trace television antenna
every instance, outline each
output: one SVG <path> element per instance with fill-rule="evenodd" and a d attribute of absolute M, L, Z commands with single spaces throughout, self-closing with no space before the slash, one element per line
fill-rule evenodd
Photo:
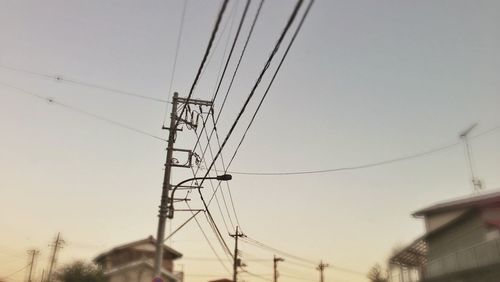
<path fill-rule="evenodd" d="M 474 192 L 477 193 L 481 190 L 483 189 L 482 181 L 475 177 L 477 176 L 476 175 L 473 163 L 472 155 L 472 151 L 469 140 L 469 135 L 472 130 L 478 125 L 478 123 L 474 123 L 466 129 L 459 134 L 460 139 L 463 141 L 464 145 L 467 162 L 469 168 L 471 179 L 472 184 Z"/>

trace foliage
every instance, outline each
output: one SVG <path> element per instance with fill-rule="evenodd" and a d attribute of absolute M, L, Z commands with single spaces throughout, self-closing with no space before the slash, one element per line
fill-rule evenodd
<path fill-rule="evenodd" d="M 81 261 L 77 261 L 70 264 L 63 266 L 57 273 L 57 280 L 60 282 L 107 282 L 101 270 L 93 264 Z"/>
<path fill-rule="evenodd" d="M 384 275 L 382 269 L 380 265 L 377 264 L 371 268 L 367 276 L 371 282 L 388 282 L 388 280 L 387 276 Z"/>

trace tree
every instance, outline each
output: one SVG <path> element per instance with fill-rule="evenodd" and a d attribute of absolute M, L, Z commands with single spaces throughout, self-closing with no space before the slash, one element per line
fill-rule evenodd
<path fill-rule="evenodd" d="M 377 264 L 371 268 L 367 276 L 370 280 L 372 282 L 388 282 L 388 278 L 384 275 L 381 266 L 378 264 Z"/>
<path fill-rule="evenodd" d="M 93 264 L 81 261 L 77 261 L 70 264 L 63 266 L 57 273 L 56 277 L 59 282 L 105 282 L 106 280 L 102 271 L 97 267 Z"/>

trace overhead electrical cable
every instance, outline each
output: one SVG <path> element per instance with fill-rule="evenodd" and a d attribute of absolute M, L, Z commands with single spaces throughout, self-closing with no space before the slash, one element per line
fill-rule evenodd
<path fill-rule="evenodd" d="M 247 13 L 251 0 L 247 0 L 246 3 L 242 16 L 239 23 L 237 31 L 233 40 L 233 42 L 224 67 L 221 75 L 216 89 L 212 98 L 211 99 L 212 104 L 214 103 L 223 80 L 229 64 L 232 57 L 233 52 L 239 37 L 241 29 L 245 20 Z M 206 123 L 208 119 L 208 115 L 206 119 L 202 119 L 203 123 L 202 124 L 202 128 L 194 146 L 193 151 L 196 150 L 203 132 L 202 132 L 206 127 Z M 213 112 L 213 109 L 209 112 Z"/>
<path fill-rule="evenodd" d="M 92 113 L 77 107 L 60 102 L 57 101 L 53 98 L 40 95 L 20 88 L 0 81 L 0 85 L 2 85 L 14 89 L 21 93 L 43 100 L 51 104 L 57 105 L 78 113 L 82 114 L 113 125 L 130 130 L 131 131 L 144 135 L 163 141 L 168 141 L 163 138 L 147 132 L 116 121 Z"/>
<path fill-rule="evenodd" d="M 329 173 L 341 171 L 345 171 L 356 170 L 380 166 L 393 163 L 421 157 L 429 155 L 443 151 L 451 148 L 461 144 L 461 142 L 456 142 L 430 149 L 420 152 L 416 153 L 393 158 L 391 159 L 375 162 L 369 163 L 353 166 L 349 166 L 317 170 L 312 170 L 273 172 L 255 172 L 233 171 L 228 171 L 228 173 L 240 175 L 267 176 L 284 176 L 297 175 L 316 174 Z M 500 125 L 486 130 L 482 132 L 475 135 L 471 136 L 471 139 L 481 137 L 488 134 L 492 132 L 500 129 Z"/>
<path fill-rule="evenodd" d="M 179 53 L 180 46 L 182 39 L 183 32 L 186 13 L 187 7 L 189 0 L 185 0 L 184 2 L 183 0 L 183 8 L 180 20 L 179 29 L 175 48 L 174 59 L 171 74 L 169 86 L 168 95 L 173 95 L 172 91 L 174 79 L 175 77 L 177 64 Z M 164 125 L 168 114 L 168 106 L 165 107 L 165 112 L 163 122 Z"/>
<path fill-rule="evenodd" d="M 226 168 L 226 172 L 231 165 L 243 142 L 258 113 L 264 101 L 268 94 L 271 87 L 289 52 L 289 51 L 302 27 L 305 20 L 315 0 L 310 0 L 308 5 L 287 47 L 283 55 L 279 64 L 276 69 L 272 78 L 268 85 L 268 86 L 263 95 L 251 119 L 232 156 Z"/>
<path fill-rule="evenodd" d="M 247 98 L 244 104 L 227 135 L 207 170 L 199 185 L 198 190 L 199 195 L 207 213 L 207 217 L 214 225 L 214 227 L 219 235 L 223 239 L 219 229 L 217 227 L 202 193 L 200 188 L 205 180 L 209 174 L 211 170 L 221 153 L 224 147 L 235 128 L 247 106 L 250 100 L 254 96 L 255 91 L 267 70 L 271 62 L 278 50 L 280 45 L 293 22 L 304 0 L 299 0 L 296 5 L 291 15 L 272 52 L 268 59 L 255 84 Z"/>
<path fill-rule="evenodd" d="M 231 89 L 237 73 L 238 73 L 239 68 L 241 63 L 247 47 L 254 30 L 255 25 L 259 17 L 262 6 L 263 6 L 264 0 L 261 0 L 259 6 L 255 15 L 244 45 L 244 46 L 240 54 L 236 67 L 234 71 L 229 85 L 227 90 L 220 110 L 219 111 L 216 122 L 215 119 L 214 121 L 214 126 L 210 134 L 209 139 L 210 140 L 211 139 L 214 132 L 217 134 L 217 123 L 221 113 L 223 109 L 229 93 Z M 211 114 L 212 120 L 213 118 L 214 120 L 213 114 L 213 110 L 212 108 Z M 203 151 L 203 156 L 206 151 L 207 146 Z M 195 143 L 195 147 L 196 149 L 196 145 Z"/>
<path fill-rule="evenodd" d="M 244 268 L 241 268 L 242 272 L 247 274 L 256 278 L 258 278 L 265 281 L 270 281 L 272 282 L 273 280 L 262 275 L 256 274 L 247 270 L 243 269 Z"/>
<path fill-rule="evenodd" d="M 203 70 L 209 54 L 210 54 L 211 49 L 218 30 L 229 0 L 224 0 L 218 14 L 215 25 L 212 30 L 210 38 L 203 57 L 197 72 L 194 80 L 191 86 L 187 97 L 179 116 L 182 117 L 193 94 L 195 88 Z M 175 124 L 172 130 L 176 129 L 181 119 L 178 119 Z"/>
<path fill-rule="evenodd" d="M 260 73 L 242 108 L 239 113 L 226 136 L 217 153 L 213 159 L 204 176 L 199 185 L 201 186 L 220 155 L 222 151 L 234 130 L 245 110 L 249 102 L 253 96 L 263 77 L 270 65 L 272 60 L 277 52 L 282 42 L 290 27 L 295 19 L 298 12 L 304 0 L 299 0 L 295 6 L 293 11 L 287 22 L 287 23 L 278 40 L 264 67 Z M 209 217 L 213 220 L 206 201 L 205 200 L 200 188 L 197 188 L 201 200 Z"/>
<path fill-rule="evenodd" d="M 6 280 L 6 279 L 11 277 L 19 273 L 27 268 L 30 264 L 28 264 L 23 267 L 5 276 L 0 278 L 0 280 Z"/>
<path fill-rule="evenodd" d="M 194 219 L 202 234 L 210 248 L 214 254 L 216 258 L 227 272 L 230 273 L 232 273 L 231 272 L 228 267 L 224 264 L 224 262 L 220 257 L 216 251 L 210 240 L 205 232 L 202 227 L 199 221 L 195 216 Z M 189 210 L 191 210 L 191 207 L 188 202 L 185 202 L 188 207 Z M 194 216 L 194 212 L 192 211 L 191 212 Z"/>
<path fill-rule="evenodd" d="M 231 127 L 213 160 L 207 170 L 204 177 L 201 181 L 200 185 L 202 185 L 205 179 L 208 175 L 213 166 L 217 160 L 228 141 L 233 132 L 241 117 L 245 111 L 248 104 L 253 96 L 263 77 L 270 65 L 272 60 L 277 52 L 283 40 L 294 20 L 304 0 L 299 0 L 296 5 L 284 29 L 275 45 L 275 46 L 259 76 L 248 96 L 243 106 L 238 115 L 234 121 Z M 201 199 L 205 206 L 207 210 L 207 206 L 200 189 L 198 189 Z"/>
<path fill-rule="evenodd" d="M 220 111 L 223 109 L 224 105 L 237 73 L 244 55 L 256 23 L 259 17 L 262 6 L 263 6 L 264 0 L 261 0 L 258 8 L 253 20 L 243 48 L 241 52 L 234 72 L 233 73 L 228 89 L 225 95 L 223 104 Z M 216 123 L 213 114 L 214 112 L 212 107 L 211 115 L 213 123 L 214 121 L 214 126 L 207 140 L 211 140 L 211 139 L 215 130 L 219 147 L 220 149 L 220 142 L 217 131 L 216 127 Z M 232 208 L 237 222 L 240 227 L 239 219 L 237 215 L 231 191 L 228 184 L 230 183 L 226 182 L 226 186 L 228 190 L 230 197 Z M 202 157 L 203 159 L 208 148 L 208 144 L 206 145 L 202 153 Z M 221 158 L 224 170 L 225 172 L 225 167 L 224 162 L 222 156 Z M 193 150 L 196 149 L 197 144 L 199 141 L 198 139 Z M 206 126 L 206 120 L 204 120 L 203 128 Z M 200 132 L 200 136 L 197 137 L 201 139 L 202 132 Z M 217 191 L 220 186 L 220 182 L 216 189 Z M 218 117 L 220 116 L 220 112 L 219 113 Z M 210 203 L 212 199 L 208 202 Z"/>
<path fill-rule="evenodd" d="M 112 92 L 117 94 L 130 96 L 134 97 L 153 101 L 163 103 L 167 103 L 168 101 L 163 99 L 157 98 L 136 93 L 128 91 L 118 89 L 106 86 L 99 85 L 94 83 L 87 82 L 75 79 L 68 78 L 58 75 L 53 75 L 14 67 L 4 65 L 0 65 L 0 69 L 1 68 L 17 72 L 20 72 L 50 79 L 60 82 L 64 82 L 91 88 L 103 90 L 108 92 Z"/>
<path fill-rule="evenodd" d="M 230 233 L 227 223 L 225 219 L 224 214 L 221 207 L 218 197 L 216 195 L 216 201 L 218 209 L 221 215 L 222 220 L 228 234 L 229 233 Z M 213 184 L 212 180 L 209 181 L 211 187 L 214 194 L 215 196 L 215 188 Z M 193 168 L 191 166 L 191 169 L 193 173 L 193 177 L 196 177 L 196 174 Z M 234 226 L 231 220 L 230 221 L 231 225 L 234 230 Z M 206 164 L 206 160 L 202 160 L 205 162 Z M 226 211 L 227 209 L 227 203 L 226 205 Z M 224 202 L 225 204 L 225 199 Z"/>
<path fill-rule="evenodd" d="M 251 244 L 255 246 L 275 252 L 286 257 L 300 261 L 314 265 L 318 264 L 317 263 L 316 261 L 297 256 L 281 250 L 275 248 L 262 243 L 256 240 L 251 238 L 251 237 L 246 236 L 242 238 L 242 241 Z"/>
<path fill-rule="evenodd" d="M 258 241 L 247 236 L 242 237 L 242 241 L 248 244 L 251 244 L 257 247 L 259 247 L 263 249 L 266 249 L 271 252 L 277 253 L 283 256 L 299 261 L 310 264 L 314 266 L 318 264 L 314 260 L 308 259 L 295 255 L 291 254 L 288 252 L 283 251 Z M 361 275 L 365 276 L 365 273 L 360 272 L 355 270 L 352 270 L 347 268 L 329 264 L 330 266 L 331 267 L 339 271 L 348 272 L 352 274 Z"/>

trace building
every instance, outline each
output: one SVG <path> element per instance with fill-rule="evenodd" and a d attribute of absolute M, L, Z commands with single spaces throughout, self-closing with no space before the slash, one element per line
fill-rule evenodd
<path fill-rule="evenodd" d="M 232 282 L 234 281 L 226 278 L 224 278 L 222 279 L 212 280 L 208 282 Z"/>
<path fill-rule="evenodd" d="M 156 240 L 151 236 L 147 238 L 119 246 L 97 256 L 94 261 L 103 271 L 109 282 L 152 282 L 154 266 L 155 244 Z M 174 260 L 181 258 L 182 254 L 164 244 L 162 277 L 164 281 L 173 282 L 179 282 L 183 281 L 183 272 L 174 272 Z"/>
<path fill-rule="evenodd" d="M 425 221 L 426 233 L 407 246 L 393 255 L 390 259 L 392 281 L 409 282 L 419 281 L 438 282 L 500 282 L 500 192 L 481 194 L 437 204 L 416 212 L 412 215 Z"/>

